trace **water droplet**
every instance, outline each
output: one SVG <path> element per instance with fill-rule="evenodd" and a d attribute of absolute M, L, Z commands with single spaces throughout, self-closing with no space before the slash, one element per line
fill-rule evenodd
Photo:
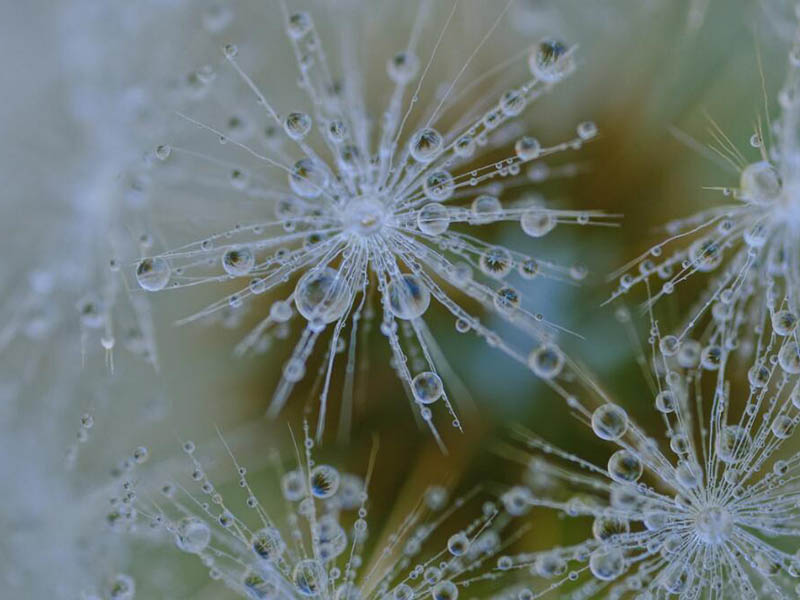
<path fill-rule="evenodd" d="M 539 208 L 529 208 L 520 216 L 520 225 L 522 229 L 528 236 L 537 238 L 546 235 L 556 227 L 557 221 L 556 217 L 549 211 Z"/>
<path fill-rule="evenodd" d="M 419 62 L 415 55 L 404 52 L 398 52 L 387 61 L 386 69 L 389 76 L 395 83 L 403 85 L 407 83 L 414 78 L 418 70 Z"/>
<path fill-rule="evenodd" d="M 628 418 L 626 412 L 620 407 L 614 404 L 608 403 L 599 407 L 593 412 L 591 420 L 592 428 L 595 434 L 602 439 L 606 440 L 615 441 L 619 439 L 624 435 L 628 428 Z"/>
<path fill-rule="evenodd" d="M 351 303 L 352 297 L 349 287 L 344 279 L 337 271 L 330 267 L 312 269 L 303 275 L 298 282 L 295 289 L 295 302 L 298 312 L 309 321 L 320 320 L 324 323 L 330 323 L 337 320 L 345 314 Z"/>
<path fill-rule="evenodd" d="M 237 248 L 226 251 L 222 257 L 222 266 L 226 273 L 235 277 L 245 276 L 251 271 L 255 263 L 255 256 L 249 248 Z"/>
<path fill-rule="evenodd" d="M 210 542 L 211 536 L 211 531 L 207 524 L 203 521 L 195 517 L 186 517 L 179 522 L 175 535 L 176 546 L 183 551 L 189 553 L 197 554 L 203 552 Z"/>
<path fill-rule="evenodd" d="M 406 274 L 397 279 L 392 279 L 388 287 L 389 308 L 396 317 L 406 320 L 416 319 L 426 312 L 430 303 L 430 292 L 417 276 Z"/>
<path fill-rule="evenodd" d="M 431 371 L 426 371 L 415 376 L 412 381 L 412 388 L 414 396 L 417 402 L 424 404 L 431 404 L 438 400 L 443 395 L 443 384 L 441 378 L 435 373 Z"/>
<path fill-rule="evenodd" d="M 302 140 L 309 132 L 312 125 L 312 119 L 308 114 L 299 112 L 291 112 L 286 118 L 284 122 L 284 128 L 288 136 L 295 140 Z"/>
<path fill-rule="evenodd" d="M 537 48 L 529 57 L 529 67 L 533 75 L 542 81 L 548 83 L 552 83 L 560 80 L 572 70 L 572 61 L 568 53 L 568 49 L 562 42 L 552 39 L 547 39 L 540 42 Z"/>
<path fill-rule="evenodd" d="M 532 160 L 538 157 L 541 152 L 541 144 L 537 139 L 529 136 L 524 136 L 516 141 L 515 146 L 515 153 L 521 160 L 526 161 Z"/>
<path fill-rule="evenodd" d="M 439 132 L 431 128 L 424 128 L 414 133 L 409 142 L 409 150 L 412 157 L 417 161 L 423 163 L 428 163 L 435 159 L 441 150 L 443 145 L 443 138 Z"/>
<path fill-rule="evenodd" d="M 546 379 L 551 379 L 559 375 L 564 365 L 564 357 L 560 350 L 555 346 L 549 345 L 543 345 L 532 352 L 528 359 L 528 364 L 532 371 L 539 377 Z"/>
<path fill-rule="evenodd" d="M 327 465 L 320 465 L 313 468 L 310 473 L 311 491 L 314 497 L 321 499 L 327 499 L 334 495 L 338 489 L 340 480 L 339 472 L 331 466 Z"/>
<path fill-rule="evenodd" d="M 433 202 L 424 206 L 419 212 L 417 218 L 417 223 L 420 230 L 424 233 L 430 235 L 439 235 L 448 229 L 450 221 L 449 214 L 447 208 L 441 204 Z"/>
<path fill-rule="evenodd" d="M 171 272 L 170 266 L 165 259 L 158 257 L 153 258 L 146 258 L 140 261 L 136 270 L 136 277 L 139 284 L 144 290 L 151 291 L 158 291 L 163 289 L 169 280 Z"/>

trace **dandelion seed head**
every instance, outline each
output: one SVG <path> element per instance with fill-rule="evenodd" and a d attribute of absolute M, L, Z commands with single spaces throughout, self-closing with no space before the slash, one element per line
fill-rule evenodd
<path fill-rule="evenodd" d="M 510 566 L 511 557 L 498 556 L 503 546 L 501 534 L 511 515 L 489 500 L 474 517 L 451 524 L 451 517 L 464 509 L 477 494 L 477 489 L 452 499 L 446 487 L 432 484 L 412 506 L 396 528 L 383 535 L 371 525 L 368 487 L 376 465 L 374 452 L 365 478 L 345 472 L 331 464 L 317 464 L 313 456 L 314 444 L 307 429 L 298 465 L 287 470 L 277 452 L 271 454 L 271 464 L 280 480 L 281 502 L 262 500 L 254 492 L 247 470 L 230 453 L 239 481 L 239 491 L 224 492 L 209 480 L 194 451 L 185 453 L 190 463 L 191 488 L 175 482 L 163 486 L 159 500 L 138 489 L 148 487 L 148 472 L 136 464 L 123 475 L 107 521 L 125 535 L 140 535 L 172 545 L 179 551 L 197 557 L 208 570 L 209 578 L 218 581 L 239 596 L 248 599 L 322 597 L 336 600 L 378 598 L 411 599 L 429 596 L 456 599 L 462 589 L 485 582 L 493 585 Z M 374 548 L 369 544 L 373 536 L 379 536 L 380 544 Z"/>
<path fill-rule="evenodd" d="M 602 222 L 602 213 L 550 209 L 538 199 L 512 203 L 505 192 L 532 178 L 521 167 L 538 165 L 547 156 L 576 149 L 597 134 L 593 122 L 581 123 L 574 139 L 550 145 L 520 134 L 518 119 L 537 99 L 574 71 L 573 48 L 550 37 L 534 45 L 528 54 L 528 76 L 516 85 L 482 93 L 480 85 L 513 65 L 505 62 L 469 79 L 471 63 L 505 17 L 508 7 L 500 8 L 491 27 L 451 73 L 433 75 L 441 42 L 449 35 L 458 8 L 455 4 L 427 50 L 421 38 L 429 27 L 431 4 L 422 2 L 405 48 L 386 59 L 384 77 L 391 81 L 390 94 L 379 119 L 370 115 L 362 73 L 344 48 L 341 75 L 334 68 L 311 13 L 284 13 L 286 34 L 297 61 L 299 87 L 304 94 L 283 112 L 257 80 L 240 65 L 246 51 L 232 43 L 223 46 L 223 58 L 262 115 L 231 117 L 226 128 L 184 115 L 186 121 L 219 138 L 233 153 L 225 160 L 199 153 L 170 142 L 156 146 L 152 177 L 204 178 L 207 171 L 226 170 L 234 192 L 267 201 L 271 208 L 261 223 L 243 223 L 227 231 L 160 253 L 149 253 L 135 266 L 139 287 L 150 292 L 232 280 L 245 286 L 184 321 L 228 311 L 232 322 L 259 294 L 275 294 L 268 314 L 236 349 L 241 352 L 269 347 L 271 339 L 288 335 L 288 323 L 299 322 L 304 330 L 285 365 L 269 411 L 276 415 L 298 383 L 314 370 L 306 367 L 316 347 L 327 348 L 319 388 L 318 437 L 325 427 L 334 363 L 347 361 L 346 373 L 353 373 L 362 353 L 355 348 L 375 319 L 392 352 L 392 362 L 412 402 L 439 441 L 432 410 L 445 411 L 460 428 L 456 410 L 442 382 L 455 375 L 424 319 L 435 308 L 451 314 L 459 332 L 472 332 L 525 366 L 529 350 L 517 348 L 482 323 L 477 311 L 498 315 L 539 347 L 555 348 L 556 326 L 526 310 L 523 294 L 512 279 L 560 278 L 580 280 L 583 273 L 483 240 L 481 226 L 514 221 L 532 238 L 544 237 L 560 223 Z M 192 77 L 193 85 L 245 102 L 202 68 Z M 541 354 L 536 372 L 557 378 L 564 363 L 560 353 Z M 478 163 L 478 151 L 509 154 L 490 163 Z M 351 413 L 353 386 L 348 384 L 341 416 Z M 420 106 L 428 87 L 436 87 L 428 107 Z M 547 179 L 549 171 L 540 169 L 533 179 Z M 256 136 L 267 131 L 269 142 Z M 437 393 L 416 393 L 423 387 Z"/>

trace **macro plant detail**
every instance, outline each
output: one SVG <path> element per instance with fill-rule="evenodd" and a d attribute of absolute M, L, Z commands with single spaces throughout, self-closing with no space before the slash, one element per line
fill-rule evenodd
<path fill-rule="evenodd" d="M 314 444 L 306 425 L 304 443 L 287 467 L 275 449 L 268 458 L 281 501 L 262 502 L 248 480 L 248 473 L 222 439 L 239 479 L 240 491 L 233 500 L 217 488 L 206 473 L 192 441 L 183 444 L 191 466 L 192 488 L 170 480 L 161 487 L 161 498 L 148 501 L 138 493 L 136 481 L 148 481 L 140 466 L 142 460 L 129 460 L 120 478 L 119 495 L 112 498 L 112 509 L 106 520 L 125 535 L 155 535 L 175 546 L 174 550 L 197 556 L 206 568 L 211 579 L 220 581 L 240 597 L 252 599 L 283 598 L 395 598 L 399 600 L 430 596 L 442 600 L 455 600 L 462 591 L 479 582 L 497 580 L 502 575 L 497 556 L 504 549 L 503 529 L 511 518 L 497 503 L 485 500 L 478 514 L 462 527 L 454 529 L 451 520 L 473 502 L 479 490 L 475 489 L 451 500 L 447 488 L 438 484 L 430 485 L 396 528 L 386 535 L 368 519 L 369 484 L 378 460 L 375 444 L 364 476 L 349 474 L 331 465 L 317 463 L 313 457 Z M 450 531 L 443 547 L 431 541 L 443 530 Z M 370 543 L 373 535 L 381 541 L 377 546 Z"/>
<path fill-rule="evenodd" d="M 800 597 L 800 405 L 798 139 L 800 120 L 800 4 L 795 0 L 413 0 L 67 0 L 56 4 L 13 2 L 0 21 L 4 66 L 0 153 L 3 193 L 0 329 L 0 585 L 4 598 L 63 600 L 304 600 L 785 600 Z M 649 248 L 647 230 L 665 227 Z"/>
<path fill-rule="evenodd" d="M 798 99 L 798 70 L 800 66 L 800 35 L 795 31 L 785 80 L 777 96 L 779 114 L 771 119 L 768 105 L 749 141 L 750 151 L 741 151 L 713 120 L 711 132 L 714 141 L 707 150 L 728 169 L 739 175 L 738 186 L 711 187 L 731 200 L 726 203 L 668 223 L 665 228 L 670 236 L 618 271 L 619 282 L 611 297 L 616 299 L 638 284 L 646 281 L 652 288 L 651 302 L 674 293 L 680 284 L 703 273 L 709 280 L 677 334 L 682 340 L 696 327 L 710 320 L 709 335 L 716 337 L 729 320 L 763 324 L 769 323 L 779 331 L 793 330 L 799 313 L 800 267 L 797 258 L 800 253 L 800 205 L 798 201 L 798 119 L 800 103 Z M 747 339 L 747 350 L 753 352 L 753 339 Z"/>
<path fill-rule="evenodd" d="M 560 327 L 526 308 L 514 278 L 524 282 L 539 277 L 568 280 L 583 279 L 585 272 L 483 240 L 480 227 L 514 221 L 533 239 L 547 235 L 558 223 L 607 223 L 602 212 L 548 209 L 533 195 L 502 202 L 501 194 L 547 172 L 539 161 L 552 154 L 578 148 L 597 133 L 593 122 L 580 123 L 574 138 L 548 147 L 531 136 L 518 136 L 518 119 L 528 106 L 573 71 L 573 49 L 551 38 L 535 44 L 528 57 L 530 78 L 496 95 L 478 94 L 478 100 L 465 106 L 462 97 L 508 66 L 503 63 L 463 85 L 461 78 L 508 8 L 508 3 L 458 71 L 439 83 L 443 90 L 423 116 L 419 114 L 418 99 L 459 3 L 455 2 L 429 56 L 417 56 L 430 3 L 422 2 L 406 47 L 388 59 L 385 67 L 393 89 L 380 119 L 367 115 L 356 66 L 347 64 L 341 81 L 332 75 L 328 59 L 309 12 L 284 13 L 287 33 L 298 62 L 299 84 L 313 110 L 279 113 L 264 90 L 238 65 L 238 47 L 227 44 L 222 52 L 264 113 L 269 130 L 282 137 L 279 153 L 262 153 L 247 140 L 185 115 L 185 119 L 256 160 L 256 170 L 233 165 L 230 176 L 233 187 L 272 200 L 273 219 L 238 225 L 231 230 L 140 260 L 135 275 L 143 290 L 158 291 L 233 280 L 244 286 L 181 322 L 187 322 L 225 310 L 236 310 L 262 294 L 290 288 L 270 304 L 268 315 L 238 344 L 237 351 L 262 350 L 295 319 L 304 324 L 273 397 L 268 414 L 277 415 L 307 372 L 313 349 L 322 344 L 325 353 L 312 390 L 320 401 L 316 437 L 324 432 L 335 364 L 346 362 L 339 432 L 349 429 L 357 371 L 365 364 L 364 350 L 357 351 L 376 321 L 390 348 L 393 367 L 420 417 L 441 444 L 432 409 L 442 404 L 456 428 L 462 425 L 445 383 L 454 371 L 424 318 L 431 304 L 439 304 L 454 320 L 458 332 L 472 332 L 546 380 L 558 376 L 564 361 L 552 338 Z M 486 325 L 473 307 L 507 321 L 533 341 L 533 350 L 519 348 Z M 198 155 L 164 144 L 154 154 L 169 163 L 174 155 Z M 478 165 L 478 153 L 505 152 L 499 160 Z M 503 150 L 515 135 L 514 154 Z M 447 113 L 462 115 L 452 123 L 443 118 Z M 292 163 L 286 159 L 297 152 L 302 157 Z"/>
<path fill-rule="evenodd" d="M 749 390 L 743 402 L 735 397 L 733 357 L 727 351 L 660 334 L 656 320 L 651 327 L 653 407 L 664 421 L 664 435 L 641 428 L 620 405 L 605 397 L 591 411 L 578 402 L 572 405 L 596 437 L 616 447 L 605 466 L 555 447 L 520 427 L 513 435 L 525 450 L 506 448 L 506 453 L 538 472 L 538 483 L 517 488 L 520 504 L 557 510 L 570 518 L 592 517 L 591 538 L 569 546 L 515 557 L 519 564 L 530 564 L 539 576 L 557 580 L 554 588 L 579 581 L 566 598 L 727 598 L 793 598 L 800 589 L 800 559 L 795 552 L 800 537 L 797 481 L 798 455 L 790 448 L 800 416 L 800 368 L 786 358 L 796 349 L 792 336 L 770 335 L 748 371 Z"/>

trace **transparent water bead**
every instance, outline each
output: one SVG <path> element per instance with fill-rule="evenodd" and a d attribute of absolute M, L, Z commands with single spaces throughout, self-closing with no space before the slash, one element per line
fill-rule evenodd
<path fill-rule="evenodd" d="M 623 554 L 619 549 L 613 548 L 600 548 L 591 553 L 589 564 L 590 569 L 593 575 L 599 579 L 605 581 L 609 581 L 615 579 L 625 571 L 625 562 Z"/>
<path fill-rule="evenodd" d="M 743 169 L 740 178 L 740 192 L 744 200 L 760 205 L 773 203 L 781 194 L 782 186 L 779 174 L 771 164 L 765 161 L 759 161 L 748 165 Z"/>
<path fill-rule="evenodd" d="M 324 499 L 332 497 L 338 489 L 340 481 L 340 477 L 339 473 L 334 467 L 327 465 L 318 465 L 311 470 L 310 477 L 311 491 L 313 496 L 320 499 Z"/>
<path fill-rule="evenodd" d="M 592 429 L 596 435 L 602 439 L 612 441 L 618 440 L 624 435 L 628 428 L 628 420 L 627 413 L 620 407 L 614 404 L 607 403 L 599 407 L 593 412 L 591 420 Z"/>
<path fill-rule="evenodd" d="M 458 588 L 455 583 L 449 580 L 443 580 L 433 586 L 431 593 L 433 600 L 457 600 L 459 593 Z"/>
<path fill-rule="evenodd" d="M 288 136 L 295 140 L 301 140 L 308 134 L 311 129 L 312 123 L 312 119 L 308 114 L 299 112 L 291 112 L 286 118 L 284 122 L 284 128 Z"/>
<path fill-rule="evenodd" d="M 412 157 L 417 161 L 423 163 L 431 162 L 439 153 L 442 149 L 444 141 L 440 133 L 434 129 L 430 128 L 424 128 L 414 133 L 409 141 L 409 151 Z"/>
<path fill-rule="evenodd" d="M 447 171 L 439 170 L 432 173 L 426 178 L 423 187 L 426 197 L 435 202 L 441 202 L 450 198 L 454 192 L 455 184 L 453 176 Z"/>
<path fill-rule="evenodd" d="M 549 212 L 540 208 L 533 207 L 525 211 L 520 218 L 520 225 L 522 229 L 528 236 L 537 238 L 545 236 L 555 228 L 557 224 L 556 218 Z"/>
<path fill-rule="evenodd" d="M 417 223 L 421 232 L 430 235 L 439 235 L 448 229 L 450 222 L 449 214 L 447 208 L 441 204 L 433 202 L 424 206 L 419 212 L 417 218 Z"/>
<path fill-rule="evenodd" d="M 537 139 L 529 136 L 524 136 L 517 140 L 515 144 L 515 153 L 521 160 L 525 161 L 532 160 L 538 157 L 541 152 L 541 144 Z"/>
<path fill-rule="evenodd" d="M 788 310 L 783 310 L 773 313 L 771 320 L 773 329 L 777 335 L 785 336 L 792 332 L 796 328 L 798 320 L 797 315 Z"/>
<path fill-rule="evenodd" d="M 177 547 L 187 553 L 199 553 L 206 549 L 211 539 L 211 531 L 207 524 L 203 521 L 194 517 L 185 517 L 178 525 L 175 535 L 175 539 Z"/>
<path fill-rule="evenodd" d="M 571 61 L 567 55 L 568 49 L 562 42 L 554 39 L 545 39 L 539 43 L 537 47 L 529 58 L 529 67 L 533 75 L 542 81 L 549 83 L 557 82 L 570 72 L 571 68 Z"/>
<path fill-rule="evenodd" d="M 458 533 L 454 534 L 449 538 L 447 543 L 448 551 L 454 556 L 462 556 L 468 549 L 470 544 L 468 536 L 463 531 Z"/>
<path fill-rule="evenodd" d="M 479 264 L 483 273 L 499 279 L 505 277 L 511 271 L 513 264 L 511 253 L 504 247 L 497 246 L 488 249 L 480 255 Z"/>
<path fill-rule="evenodd" d="M 800 373 L 800 346 L 795 342 L 788 342 L 782 346 L 778 354 L 778 360 L 781 367 L 787 374 L 796 374 Z"/>
<path fill-rule="evenodd" d="M 539 377 L 546 379 L 551 379 L 559 375 L 563 367 L 564 361 L 564 357 L 560 350 L 555 346 L 549 345 L 543 345 L 532 352 L 529 357 L 528 364 L 532 371 Z"/>
<path fill-rule="evenodd" d="M 394 82 L 402 85 L 407 83 L 413 79 L 417 72 L 419 67 L 419 60 L 415 55 L 405 52 L 398 52 L 387 61 L 386 69 L 389 76 Z"/>
<path fill-rule="evenodd" d="M 415 399 L 422 404 L 431 404 L 440 398 L 443 393 L 443 384 L 441 378 L 435 373 L 430 371 L 426 371 L 415 376 L 412 381 L 412 388 Z"/>
<path fill-rule="evenodd" d="M 108 592 L 110 600 L 134 600 L 136 587 L 134 579 L 128 575 L 124 574 L 117 574 L 112 580 L 109 586 Z"/>
<path fill-rule="evenodd" d="M 146 258 L 140 261 L 136 270 L 136 278 L 139 285 L 145 290 L 153 292 L 162 290 L 166 285 L 170 279 L 171 271 L 170 267 L 166 260 L 159 257 L 153 258 Z"/>
<path fill-rule="evenodd" d="M 247 275 L 251 271 L 255 264 L 255 257 L 252 251 L 248 248 L 238 248 L 229 250 L 225 252 L 222 258 L 222 266 L 226 273 L 235 277 Z"/>
<path fill-rule="evenodd" d="M 327 171 L 313 160 L 308 158 L 304 158 L 296 162 L 289 175 L 289 183 L 293 192 L 302 197 L 307 198 L 317 198 L 322 194 L 328 184 L 329 179 Z"/>
<path fill-rule="evenodd" d="M 400 319 L 409 320 L 417 318 L 425 313 L 430 303 L 430 290 L 414 275 L 406 274 L 391 281 L 388 287 L 389 307 L 392 313 Z"/>
<path fill-rule="evenodd" d="M 275 561 L 281 557 L 286 549 L 286 545 L 279 531 L 273 527 L 266 527 L 255 532 L 251 539 L 251 546 L 253 550 L 260 558 L 271 561 Z"/>
<path fill-rule="evenodd" d="M 643 475 L 643 465 L 640 459 L 634 454 L 627 450 L 623 449 L 615 452 L 610 458 L 608 462 L 608 472 L 611 478 L 620 483 L 629 483 L 637 481 Z"/>
<path fill-rule="evenodd" d="M 311 31 L 313 27 L 313 23 L 310 15 L 305 12 L 297 12 L 289 16 L 287 22 L 287 31 L 290 37 L 294 39 L 299 39 L 303 37 Z"/>
<path fill-rule="evenodd" d="M 298 592 L 305 596 L 311 597 L 316 596 L 326 589 L 328 583 L 327 572 L 317 559 L 305 559 L 298 562 L 295 566 L 292 575 L 292 580 Z"/>
<path fill-rule="evenodd" d="M 345 280 L 337 271 L 330 267 L 324 267 L 320 269 L 313 269 L 304 274 L 297 283 L 294 296 L 297 309 L 300 314 L 309 321 L 320 320 L 324 323 L 331 323 L 342 317 L 349 307 L 351 300 L 351 293 Z"/>

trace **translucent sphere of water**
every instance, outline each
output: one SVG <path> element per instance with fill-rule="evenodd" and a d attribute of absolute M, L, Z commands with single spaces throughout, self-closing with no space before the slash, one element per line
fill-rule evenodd
<path fill-rule="evenodd" d="M 787 374 L 796 374 L 800 373 L 800 346 L 795 342 L 788 342 L 783 345 L 779 351 L 778 356 L 778 360 L 781 367 Z"/>
<path fill-rule="evenodd" d="M 539 377 L 546 379 L 551 379 L 560 374 L 564 364 L 564 357 L 560 350 L 555 346 L 551 345 L 543 345 L 532 352 L 528 359 L 528 364 L 532 371 Z"/>
<path fill-rule="evenodd" d="M 541 144 L 537 139 L 529 136 L 523 136 L 515 142 L 515 152 L 518 158 L 524 161 L 532 160 L 538 157 L 541 152 Z"/>
<path fill-rule="evenodd" d="M 186 517 L 179 522 L 175 535 L 175 539 L 177 547 L 185 552 L 197 554 L 205 550 L 210 542 L 211 536 L 211 531 L 207 524 L 203 521 L 194 517 Z"/>
<path fill-rule="evenodd" d="M 451 580 L 443 580 L 433 586 L 431 593 L 433 600 L 456 600 L 459 594 L 458 587 Z"/>
<path fill-rule="evenodd" d="M 623 573 L 625 568 L 625 561 L 622 552 L 616 548 L 604 548 L 600 547 L 591 554 L 589 562 L 589 566 L 592 573 L 596 578 L 605 581 L 610 581 L 615 579 Z"/>
<path fill-rule="evenodd" d="M 292 580 L 297 591 L 304 596 L 311 597 L 319 595 L 327 587 L 328 581 L 327 573 L 324 567 L 318 560 L 312 559 L 305 559 L 298 562 L 295 566 L 292 573 Z"/>
<path fill-rule="evenodd" d="M 327 465 L 318 465 L 312 469 L 310 474 L 311 492 L 314 497 L 321 499 L 326 499 L 332 497 L 338 489 L 340 481 L 340 476 L 338 470 L 331 466 Z"/>
<path fill-rule="evenodd" d="M 299 112 L 291 112 L 286 118 L 284 122 L 284 128 L 287 135 L 294 140 L 301 140 L 308 134 L 311 129 L 312 123 L 312 119 L 308 114 Z"/>
<path fill-rule="evenodd" d="M 417 161 L 423 163 L 431 162 L 441 151 L 444 143 L 442 135 L 434 129 L 430 128 L 424 128 L 414 133 L 409 141 L 409 150 L 412 157 Z"/>
<path fill-rule="evenodd" d="M 443 392 L 443 384 L 441 378 L 435 373 L 430 371 L 426 371 L 415 376 L 412 381 L 412 388 L 415 399 L 422 404 L 432 404 L 442 396 Z"/>
<path fill-rule="evenodd" d="M 313 160 L 308 158 L 304 158 L 296 162 L 288 176 L 290 186 L 293 192 L 299 196 L 306 198 L 315 198 L 320 196 L 323 192 L 328 184 L 329 178 L 327 171 Z"/>
<path fill-rule="evenodd" d="M 769 162 L 763 161 L 748 164 L 742 171 L 740 177 L 740 193 L 743 199 L 749 202 L 756 204 L 763 205 L 772 203 L 779 197 L 782 187 L 780 176 L 776 170 Z"/>
<path fill-rule="evenodd" d="M 222 257 L 222 265 L 224 270 L 230 275 L 235 277 L 247 275 L 251 271 L 255 264 L 255 257 L 252 251 L 248 248 L 237 248 L 226 251 Z"/>
<path fill-rule="evenodd" d="M 443 202 L 451 197 L 455 189 L 455 184 L 453 176 L 447 171 L 443 170 L 438 170 L 431 173 L 425 180 L 423 187 L 424 193 L 429 200 L 436 202 Z"/>
<path fill-rule="evenodd" d="M 593 412 L 591 420 L 592 429 L 596 435 L 602 439 L 612 441 L 618 440 L 624 435 L 628 428 L 628 418 L 626 412 L 620 407 L 614 404 L 607 403 L 599 407 Z"/>
<path fill-rule="evenodd" d="M 305 479 L 303 473 L 299 470 L 293 470 L 283 474 L 281 481 L 281 487 L 284 498 L 291 502 L 299 501 L 305 497 L 306 489 Z"/>
<path fill-rule="evenodd" d="M 324 323 L 330 323 L 337 320 L 345 314 L 351 302 L 351 294 L 346 281 L 337 271 L 330 267 L 324 267 L 320 269 L 313 268 L 303 275 L 296 285 L 294 297 L 298 312 L 309 321 L 318 320 Z"/>
<path fill-rule="evenodd" d="M 447 543 L 448 551 L 454 556 L 462 556 L 468 549 L 470 544 L 469 541 L 469 537 L 463 532 L 459 532 L 454 534 L 449 538 Z"/>
<path fill-rule="evenodd" d="M 134 579 L 128 575 L 124 574 L 117 574 L 112 580 L 109 587 L 109 598 L 112 600 L 134 600 L 136 588 Z"/>
<path fill-rule="evenodd" d="M 629 483 L 637 481 L 643 475 L 643 465 L 640 459 L 633 453 L 625 449 L 621 449 L 612 454 L 608 462 L 608 472 L 611 478 L 621 483 Z"/>
<path fill-rule="evenodd" d="M 558 40 L 551 39 L 547 39 L 540 42 L 529 58 L 529 67 L 532 74 L 540 80 L 547 83 L 552 83 L 558 81 L 568 74 L 571 69 L 571 61 L 568 55 L 568 50 L 567 46 Z"/>
<path fill-rule="evenodd" d="M 251 546 L 256 554 L 261 558 L 265 560 L 274 561 L 280 558 L 286 549 L 286 544 L 277 528 L 269 526 L 256 531 L 251 538 Z"/>
<path fill-rule="evenodd" d="M 433 202 L 424 206 L 419 212 L 417 218 L 417 224 L 421 232 L 430 235 L 439 235 L 448 229 L 450 221 L 449 214 L 447 208 L 441 204 Z"/>
<path fill-rule="evenodd" d="M 537 238 L 542 237 L 549 233 L 556 227 L 557 221 L 556 217 L 549 211 L 533 207 L 526 210 L 520 217 L 520 225 L 522 229 L 528 236 Z"/>
<path fill-rule="evenodd" d="M 405 52 L 398 52 L 388 60 L 386 68 L 389 76 L 395 83 L 401 84 L 405 84 L 412 80 L 418 71 L 419 65 L 419 61 L 415 55 Z"/>
<path fill-rule="evenodd" d="M 471 204 L 472 222 L 476 224 L 486 224 L 491 223 L 498 219 L 502 213 L 502 205 L 497 197 L 486 194 L 482 194 L 475 198 Z"/>
<path fill-rule="evenodd" d="M 406 320 L 411 320 L 419 317 L 425 313 L 430 303 L 430 291 L 415 275 L 406 274 L 392 280 L 388 285 L 389 308 L 396 317 Z"/>
<path fill-rule="evenodd" d="M 140 261 L 136 270 L 136 276 L 138 284 L 145 290 L 150 291 L 158 291 L 163 289 L 169 280 L 171 274 L 171 270 L 168 263 L 165 259 L 158 257 L 153 258 L 146 258 Z"/>

